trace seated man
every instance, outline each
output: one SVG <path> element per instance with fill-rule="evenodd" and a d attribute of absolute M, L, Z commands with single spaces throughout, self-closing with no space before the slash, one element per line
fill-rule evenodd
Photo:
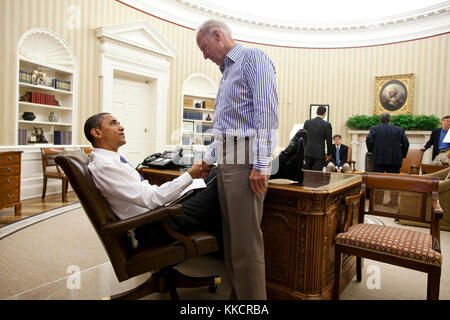
<path fill-rule="evenodd" d="M 94 148 L 89 158 L 88 168 L 95 183 L 107 201 L 118 218 L 124 219 L 141 214 L 165 205 L 177 199 L 185 188 L 191 184 L 193 178 L 199 178 L 204 176 L 200 164 L 194 164 L 191 169 L 172 181 L 165 183 L 161 186 L 151 185 L 148 181 L 143 179 L 136 169 L 118 152 L 119 147 L 126 143 L 124 129 L 113 115 L 107 113 L 99 113 L 87 119 L 84 126 L 84 133 Z M 175 231 L 182 233 L 198 230 L 203 230 L 213 233 L 221 242 L 221 221 L 216 178 L 216 170 L 212 170 L 206 180 L 207 188 L 199 190 L 192 195 L 179 202 L 182 207 L 182 214 L 174 217 L 168 217 L 166 221 Z M 161 224 L 156 223 L 139 227 L 129 233 L 133 247 L 162 245 L 174 240 L 166 233 Z"/>
<path fill-rule="evenodd" d="M 326 167 L 327 172 L 345 172 L 351 170 L 351 166 L 347 163 L 348 155 L 348 147 L 341 143 L 341 136 L 337 133 L 333 138 L 334 143 L 331 149 L 331 157 Z"/>

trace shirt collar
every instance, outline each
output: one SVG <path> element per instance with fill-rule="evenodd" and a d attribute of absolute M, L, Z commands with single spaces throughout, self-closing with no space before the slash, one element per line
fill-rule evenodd
<path fill-rule="evenodd" d="M 223 74 L 225 67 L 225 65 L 229 63 L 226 62 L 232 63 L 236 62 L 237 59 L 244 48 L 243 47 L 240 43 L 236 43 L 234 47 L 228 52 L 224 59 L 224 65 L 219 67 L 221 71 Z"/>
<path fill-rule="evenodd" d="M 120 161 L 120 158 L 121 154 L 117 152 L 112 151 L 100 148 L 93 148 L 93 150 L 92 152 L 97 155 L 103 156 L 114 159 Z"/>

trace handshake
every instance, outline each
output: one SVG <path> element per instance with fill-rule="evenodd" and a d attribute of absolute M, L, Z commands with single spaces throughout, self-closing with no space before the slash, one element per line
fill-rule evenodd
<path fill-rule="evenodd" d="M 199 178 L 203 178 L 203 179 L 207 178 L 211 169 L 213 165 L 208 163 L 204 159 L 193 164 L 193 166 L 187 171 L 191 176 L 194 179 Z"/>

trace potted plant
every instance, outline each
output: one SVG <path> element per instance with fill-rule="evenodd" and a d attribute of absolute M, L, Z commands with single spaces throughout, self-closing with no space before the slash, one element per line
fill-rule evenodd
<path fill-rule="evenodd" d="M 401 127 L 406 131 L 413 130 L 418 130 L 429 131 L 433 129 L 438 127 L 441 122 L 439 118 L 433 115 L 420 115 L 402 114 L 400 115 L 395 115 L 391 117 L 391 124 Z M 379 115 L 368 116 L 366 115 L 354 115 L 347 120 L 345 124 L 348 128 L 355 130 L 370 130 L 371 127 L 379 124 Z"/>

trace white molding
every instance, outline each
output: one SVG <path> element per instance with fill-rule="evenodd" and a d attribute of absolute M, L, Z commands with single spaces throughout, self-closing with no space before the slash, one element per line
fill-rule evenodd
<path fill-rule="evenodd" d="M 204 21 L 211 18 L 219 19 L 229 24 L 233 32 L 234 38 L 238 40 L 279 46 L 317 48 L 334 48 L 355 47 L 379 45 L 423 38 L 450 32 L 450 0 L 424 9 L 378 19 L 344 22 L 313 23 L 309 22 L 279 20 L 257 17 L 240 12 L 227 10 L 198 1 L 190 0 L 121 0 L 125 4 L 160 18 L 194 30 Z"/>
<path fill-rule="evenodd" d="M 100 68 L 99 73 L 102 84 L 101 98 L 103 111 L 110 112 L 112 108 L 112 97 L 114 76 L 114 72 L 118 71 L 143 77 L 150 79 L 156 80 L 156 122 L 157 124 L 155 141 L 157 150 L 164 150 L 166 141 L 167 113 L 167 100 L 171 60 L 177 53 L 173 46 L 146 21 L 135 22 L 104 26 L 96 29 L 96 34 L 101 43 L 99 48 Z"/>

